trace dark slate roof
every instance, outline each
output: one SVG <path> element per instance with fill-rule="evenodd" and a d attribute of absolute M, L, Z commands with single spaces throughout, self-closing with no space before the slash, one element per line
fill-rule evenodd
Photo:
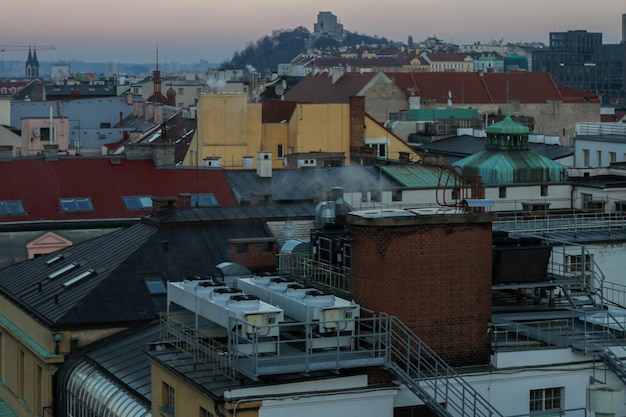
<path fill-rule="evenodd" d="M 282 101 L 264 101 L 262 104 L 262 123 L 280 123 L 284 121 L 289 121 L 294 113 L 296 106 L 296 102 Z"/>
<path fill-rule="evenodd" d="M 442 139 L 431 143 L 412 147 L 419 153 L 423 155 L 438 155 L 446 157 L 447 162 L 451 163 L 473 154 L 483 151 L 487 142 L 485 138 L 462 135 Z M 573 147 L 568 147 L 564 146 L 539 143 L 529 143 L 529 149 L 533 152 L 554 160 L 571 156 L 575 153 Z"/>
<path fill-rule="evenodd" d="M 155 319 L 157 313 L 166 310 L 166 295 L 150 295 L 146 279 L 178 281 L 187 276 L 216 274 L 216 264 L 229 260 L 227 239 L 273 237 L 266 224 L 268 220 L 313 219 L 315 211 L 314 203 L 305 204 L 256 206 L 221 208 L 198 208 L 182 209 L 169 216 L 144 218 L 141 223 L 77 244 L 54 253 L 38 257 L 0 270 L 0 292 L 33 317 L 52 329 L 76 329 L 127 326 Z M 64 287 L 64 283 L 89 271 L 96 273 L 68 287 Z M 73 263 L 79 264 L 75 268 L 55 278 L 47 278 L 52 274 Z M 53 262 L 61 254 L 63 258 Z"/>
<path fill-rule="evenodd" d="M 237 203 L 223 171 L 199 167 L 195 168 L 156 168 L 151 160 L 129 160 L 123 157 L 59 157 L 58 161 L 48 161 L 43 158 L 32 158 L 18 159 L 8 162 L 0 162 L 0 176 L 3 180 L 0 190 L 0 201 L 21 200 L 27 214 L 0 217 L 0 222 L 12 222 L 50 220 L 74 220 L 95 219 L 138 218 L 150 212 L 150 210 L 126 210 L 122 196 L 137 196 L 176 197 L 180 193 L 213 193 L 221 206 L 229 206 Z M 95 209 L 93 212 L 61 213 L 58 198 L 80 198 L 89 196 Z"/>
<path fill-rule="evenodd" d="M 356 96 L 377 73 L 373 72 L 363 73 L 344 73 L 334 84 L 332 81 L 332 76 L 327 73 L 310 74 L 303 78 L 288 91 L 285 94 L 285 99 L 291 101 L 303 103 L 348 103 L 351 96 Z"/>
<path fill-rule="evenodd" d="M 382 188 L 391 188 L 401 186 L 397 182 L 385 177 L 381 179 L 377 168 L 372 166 L 348 166 L 344 167 L 328 167 L 289 169 L 274 169 L 270 178 L 260 178 L 255 171 L 247 170 L 231 170 L 226 172 L 226 176 L 235 194 L 240 201 L 250 201 L 252 193 L 271 193 L 273 201 L 306 201 L 319 200 L 323 192 L 329 193 L 332 187 L 338 186 L 343 187 L 344 191 L 363 191 Z"/>

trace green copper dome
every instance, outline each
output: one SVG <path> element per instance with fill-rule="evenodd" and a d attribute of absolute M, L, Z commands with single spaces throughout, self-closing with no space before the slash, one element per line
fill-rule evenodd
<path fill-rule="evenodd" d="M 490 126 L 486 129 L 487 137 L 486 149 L 482 151 L 457 161 L 454 165 L 462 168 L 465 175 L 472 175 L 481 176 L 485 184 L 538 183 L 567 181 L 566 167 L 530 150 L 528 144 L 529 128 L 514 121 L 507 112 L 503 120 Z"/>
<path fill-rule="evenodd" d="M 499 122 L 495 123 L 491 125 L 486 128 L 486 134 L 524 134 L 528 135 L 529 131 L 528 127 L 516 122 L 512 120 L 508 111 L 507 111 L 503 120 Z"/>

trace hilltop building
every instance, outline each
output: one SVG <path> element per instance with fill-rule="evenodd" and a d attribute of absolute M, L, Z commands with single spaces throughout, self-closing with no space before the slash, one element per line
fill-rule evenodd
<path fill-rule="evenodd" d="M 344 29 L 342 24 L 338 20 L 337 16 L 328 11 L 322 11 L 318 13 L 317 21 L 314 25 L 314 29 L 311 35 L 313 40 L 324 39 L 332 39 L 342 44 L 344 37 Z"/>

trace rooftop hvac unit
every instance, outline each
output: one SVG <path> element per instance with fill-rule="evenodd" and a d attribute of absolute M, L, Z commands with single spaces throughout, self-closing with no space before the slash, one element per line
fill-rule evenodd
<path fill-rule="evenodd" d="M 281 307 L 287 317 L 299 322 L 317 322 L 316 330 L 319 334 L 341 332 L 353 332 L 355 328 L 354 321 L 359 315 L 360 309 L 359 305 L 326 292 L 320 291 L 312 287 L 298 283 L 294 281 L 280 277 L 256 277 L 239 279 L 239 288 L 247 293 L 256 295 L 262 300 Z"/>
<path fill-rule="evenodd" d="M 226 329 L 237 330 L 238 335 L 244 337 L 250 337 L 255 333 L 260 337 L 278 337 L 279 329 L 278 324 L 284 320 L 283 310 L 262 301 L 257 296 L 244 294 L 241 289 L 231 288 L 212 281 L 184 281 L 182 282 L 168 282 L 168 308 L 170 303 L 175 303 Z M 278 346 L 271 342 L 257 348 L 259 352 L 275 352 Z M 242 348 L 244 352 L 248 352 L 251 348 Z"/>

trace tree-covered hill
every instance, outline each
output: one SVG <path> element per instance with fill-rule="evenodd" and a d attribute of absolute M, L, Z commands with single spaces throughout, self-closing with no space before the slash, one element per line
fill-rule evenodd
<path fill-rule="evenodd" d="M 307 47 L 311 34 L 307 28 L 301 26 L 294 29 L 283 29 L 274 31 L 272 35 L 267 35 L 254 42 L 250 41 L 242 51 L 236 51 L 231 60 L 221 64 L 222 68 L 246 68 L 266 75 L 276 70 L 279 63 L 288 63 L 299 54 L 307 51 Z M 368 45 L 387 45 L 393 43 L 385 38 L 374 37 L 351 32 L 346 32 L 345 40 L 342 45 L 332 39 L 320 38 L 310 46 L 315 49 L 331 49 L 343 46 Z"/>

